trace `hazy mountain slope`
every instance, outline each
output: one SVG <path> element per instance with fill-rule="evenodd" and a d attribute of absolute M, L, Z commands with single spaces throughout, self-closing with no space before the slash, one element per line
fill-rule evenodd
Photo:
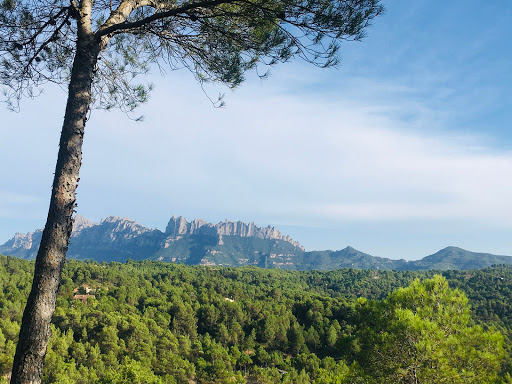
<path fill-rule="evenodd" d="M 512 257 L 510 256 L 495 255 L 487 253 L 480 253 L 468 251 L 457 247 L 450 246 L 443 249 L 418 261 L 411 262 L 414 266 L 416 270 L 430 269 L 449 270 L 456 270 L 479 269 L 498 264 L 512 264 Z"/>
<path fill-rule="evenodd" d="M 372 256 L 357 250 L 350 246 L 338 251 L 317 251 L 307 252 L 304 254 L 300 269 L 305 270 L 310 270 L 314 269 L 321 270 L 330 270 L 343 268 L 366 269 L 380 269 L 385 270 L 398 269 L 407 262 L 400 260 L 393 260 L 385 258 Z"/>

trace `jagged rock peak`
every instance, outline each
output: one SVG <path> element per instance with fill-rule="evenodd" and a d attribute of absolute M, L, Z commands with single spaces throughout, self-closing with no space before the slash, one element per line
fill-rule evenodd
<path fill-rule="evenodd" d="M 188 228 L 187 226 L 188 224 L 185 218 L 181 216 L 178 217 L 172 216 L 168 223 L 168 224 L 165 231 L 166 234 L 174 235 L 187 234 L 188 232 Z"/>
<path fill-rule="evenodd" d="M 146 227 L 127 217 L 122 218 L 117 216 L 110 216 L 101 220 L 99 225 L 104 227 L 108 227 L 110 231 L 115 232 L 133 232 L 139 234 L 146 232 L 151 231 L 151 229 Z"/>
<path fill-rule="evenodd" d="M 79 214 L 78 214 L 74 216 L 73 230 L 73 234 L 77 234 L 82 230 L 86 228 L 90 228 L 96 224 L 94 223 L 83 216 Z"/>
<path fill-rule="evenodd" d="M 136 221 L 131 219 L 127 217 L 122 218 L 117 216 L 109 216 L 106 218 L 101 220 L 100 224 L 107 223 L 111 223 L 124 222 L 126 221 L 136 223 Z"/>
<path fill-rule="evenodd" d="M 39 229 L 34 232 L 24 233 L 18 233 L 20 232 L 15 233 L 14 237 L 7 241 L 3 246 L 7 248 L 8 247 L 15 248 L 29 249 L 32 247 L 33 243 L 33 238 L 35 234 L 39 234 L 43 231 Z"/>
<path fill-rule="evenodd" d="M 271 226 L 263 227 L 259 227 L 253 223 L 245 223 L 241 221 L 233 222 L 226 220 L 215 225 L 204 220 L 196 219 L 189 223 L 183 216 L 178 217 L 172 216 L 166 228 L 165 233 L 170 236 L 175 236 L 195 234 L 203 234 L 215 236 L 231 235 L 245 237 L 254 237 L 264 239 L 277 239 L 286 241 L 304 250 L 304 248 L 299 242 L 295 241 L 289 236 L 281 234 L 276 228 Z"/>

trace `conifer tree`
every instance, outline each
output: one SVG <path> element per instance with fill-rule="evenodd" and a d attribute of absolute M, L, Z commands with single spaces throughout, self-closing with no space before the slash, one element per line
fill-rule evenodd
<path fill-rule="evenodd" d="M 92 105 L 108 109 L 117 107 L 129 112 L 146 100 L 150 87 L 132 82 L 136 76 L 146 72 L 154 65 L 189 69 L 199 82 L 220 82 L 234 88 L 243 81 L 245 72 L 259 65 L 272 65 L 298 57 L 321 68 L 336 65 L 339 40 L 360 39 L 370 21 L 384 10 L 377 0 L 37 0 L 0 0 L 0 82 L 5 100 L 16 110 L 22 97 L 35 97 L 42 85 L 50 82 L 68 86 L 68 95 L 48 215 L 37 257 L 33 285 L 24 314 L 12 374 L 11 383 L 36 383 L 40 380 L 61 273 L 73 225 L 72 215 L 76 205 L 75 192 L 78 185 L 85 125 Z"/>
<path fill-rule="evenodd" d="M 485 330 L 480 326 L 470 326 L 470 310 L 467 297 L 461 290 L 450 289 L 445 278 L 438 276 L 421 282 L 417 279 L 409 287 L 399 289 L 390 294 L 386 300 L 379 302 L 359 300 L 359 308 L 363 322 L 362 331 L 359 335 L 364 344 L 361 350 L 360 359 L 369 376 L 379 383 L 402 383 L 406 384 L 447 382 L 465 384 L 495 383 L 504 354 L 503 345 L 503 336 L 495 330 Z"/>

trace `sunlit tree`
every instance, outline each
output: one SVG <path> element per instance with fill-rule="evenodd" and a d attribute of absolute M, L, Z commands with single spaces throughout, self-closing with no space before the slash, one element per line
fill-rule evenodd
<path fill-rule="evenodd" d="M 361 361 L 369 377 L 380 383 L 461 383 L 495 383 L 503 356 L 503 336 L 498 332 L 490 330 L 486 332 L 481 326 L 470 326 L 470 310 L 467 297 L 462 291 L 450 289 L 446 280 L 439 275 L 433 278 L 422 282 L 415 280 L 409 287 L 400 289 L 390 294 L 386 300 L 379 302 L 359 301 L 359 309 L 363 324 L 360 336 L 364 344 L 361 349 Z"/>
<path fill-rule="evenodd" d="M 0 81 L 5 99 L 11 108 L 18 109 L 21 98 L 36 96 L 44 83 L 56 83 L 69 88 L 48 215 L 37 257 L 33 285 L 24 314 L 12 374 L 12 383 L 39 382 L 50 331 L 50 321 L 54 310 L 61 272 L 73 225 L 72 215 L 76 205 L 75 192 L 78 185 L 85 125 L 92 105 L 107 109 L 118 107 L 129 112 L 146 99 L 150 86 L 133 83 L 134 78 L 155 65 L 172 69 L 188 68 L 201 83 L 214 81 L 235 87 L 244 80 L 244 72 L 260 65 L 272 65 L 297 56 L 317 66 L 326 67 L 336 65 L 339 40 L 361 38 L 370 21 L 383 11 L 377 0 L 50 0 L 1 0 L 0 5 Z"/>

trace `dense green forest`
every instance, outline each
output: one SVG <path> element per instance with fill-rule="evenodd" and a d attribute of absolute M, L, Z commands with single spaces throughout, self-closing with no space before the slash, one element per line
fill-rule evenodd
<path fill-rule="evenodd" d="M 260 269 L 252 267 L 236 268 L 198 267 L 149 261 L 103 264 L 70 260 L 66 265 L 52 327 L 53 333 L 45 362 L 44 383 L 313 383 L 511 383 L 510 340 L 512 325 L 512 266 L 500 266 L 474 271 L 419 272 L 377 271 L 347 269 L 325 272 L 312 271 L 304 272 Z M 34 263 L 0 255 L 0 382 L 8 379 L 21 317 L 30 286 Z"/>

